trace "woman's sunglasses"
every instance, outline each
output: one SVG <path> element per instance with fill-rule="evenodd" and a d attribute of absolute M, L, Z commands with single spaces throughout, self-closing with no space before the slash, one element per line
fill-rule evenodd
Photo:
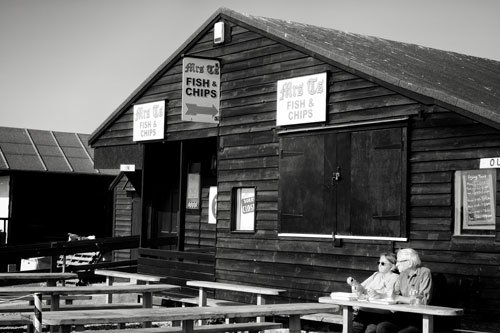
<path fill-rule="evenodd" d="M 379 265 L 383 265 L 382 266 L 388 265 L 388 263 L 379 261 L 377 261 L 378 266 Z"/>

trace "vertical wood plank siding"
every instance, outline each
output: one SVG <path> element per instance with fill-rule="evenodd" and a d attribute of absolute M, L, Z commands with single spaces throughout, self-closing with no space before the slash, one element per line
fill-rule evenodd
<path fill-rule="evenodd" d="M 123 176 L 114 189 L 113 233 L 113 237 L 130 236 L 132 233 L 132 198 L 127 193 L 127 177 Z M 132 257 L 129 249 L 113 250 L 113 261 L 128 260 Z"/>
<path fill-rule="evenodd" d="M 250 31 L 234 26 L 231 44 L 214 48 L 209 31 L 185 55 L 219 58 L 222 62 L 221 89 L 221 126 L 199 123 L 181 122 L 181 59 L 167 70 L 136 102 L 140 103 L 168 98 L 166 131 L 167 141 L 220 135 L 218 162 L 218 219 L 216 233 L 216 279 L 220 281 L 255 284 L 289 290 L 279 301 L 295 300 L 312 301 L 333 291 L 347 291 L 346 278 L 351 275 L 363 280 L 377 268 L 375 264 L 380 253 L 404 247 L 413 247 L 421 253 L 423 261 L 434 273 L 441 273 L 453 289 L 454 305 L 466 307 L 465 326 L 481 327 L 482 323 L 500 323 L 500 284 L 499 280 L 500 250 L 494 239 L 472 239 L 452 237 L 453 223 L 453 171 L 478 168 L 478 158 L 500 156 L 500 132 L 438 108 L 423 117 L 417 116 L 424 106 L 409 98 Z M 329 71 L 328 120 L 330 124 L 404 115 L 412 116 L 409 127 L 409 243 L 346 240 L 337 248 L 331 240 L 278 238 L 279 139 L 275 132 L 276 80 L 318 73 Z M 256 234 L 231 233 L 231 189 L 242 186 L 254 186 L 256 190 Z M 95 146 L 131 143 L 132 131 L 131 107 L 101 136 Z M 187 216 L 186 221 L 186 244 L 204 243 L 201 233 L 215 232 L 205 222 L 205 199 L 201 216 Z M 204 188 L 203 199 L 209 195 Z"/>

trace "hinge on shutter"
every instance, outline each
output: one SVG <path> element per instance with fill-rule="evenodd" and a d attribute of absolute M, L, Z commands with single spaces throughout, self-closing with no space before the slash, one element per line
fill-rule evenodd
<path fill-rule="evenodd" d="M 280 150 L 280 158 L 287 157 L 297 156 L 304 155 L 304 152 L 302 151 L 297 151 L 283 150 L 284 149 Z"/>

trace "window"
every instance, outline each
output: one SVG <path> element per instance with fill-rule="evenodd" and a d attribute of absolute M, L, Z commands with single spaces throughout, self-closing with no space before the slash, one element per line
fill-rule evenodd
<path fill-rule="evenodd" d="M 255 188 L 234 188 L 232 196 L 233 208 L 233 231 L 242 231 L 253 232 L 255 229 Z"/>
<path fill-rule="evenodd" d="M 281 137 L 280 157 L 279 206 L 280 232 L 285 233 L 355 236 L 404 237 L 406 232 L 406 127 L 391 128 L 320 134 L 307 134 Z"/>
<path fill-rule="evenodd" d="M 454 235 L 494 235 L 496 222 L 496 169 L 482 169 L 480 170 L 455 171 L 455 224 Z"/>

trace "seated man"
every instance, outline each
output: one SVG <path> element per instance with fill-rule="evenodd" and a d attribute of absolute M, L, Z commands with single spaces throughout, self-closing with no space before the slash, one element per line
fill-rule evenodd
<path fill-rule="evenodd" d="M 409 304 L 416 301 L 420 304 L 429 304 L 432 294 L 432 280 L 431 273 L 429 269 L 421 266 L 421 261 L 416 251 L 410 248 L 398 250 L 396 266 L 401 274 L 395 284 L 395 300 L 399 303 L 405 303 Z M 396 332 L 403 333 L 409 333 L 420 332 L 422 319 L 421 315 L 417 314 L 412 314 L 400 312 L 395 312 L 389 320 L 378 324 L 376 331 L 378 333 L 391 333 Z"/>

